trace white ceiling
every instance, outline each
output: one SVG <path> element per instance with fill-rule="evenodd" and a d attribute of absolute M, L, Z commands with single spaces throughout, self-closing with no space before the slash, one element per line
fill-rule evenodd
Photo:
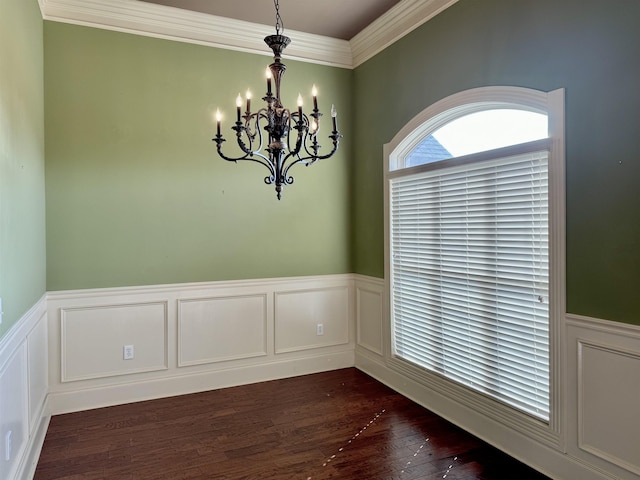
<path fill-rule="evenodd" d="M 346 40 L 350 39 L 402 0 L 279 0 L 279 8 L 286 35 L 286 29 Z M 142 0 L 152 3 L 260 24 L 273 26 L 275 34 L 275 9 L 273 0 Z"/>

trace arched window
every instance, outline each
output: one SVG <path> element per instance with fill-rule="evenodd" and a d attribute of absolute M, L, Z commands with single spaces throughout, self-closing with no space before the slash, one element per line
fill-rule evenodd
<path fill-rule="evenodd" d="M 414 166 L 472 154 L 542 139 L 548 138 L 548 119 L 546 114 L 525 110 L 520 110 L 512 108 L 495 108 L 471 113 L 457 118 L 446 124 L 430 134 L 415 147 L 404 159 L 405 166 Z"/>
<path fill-rule="evenodd" d="M 524 413 L 548 424 L 555 423 L 552 406 L 559 402 L 549 394 L 555 391 L 552 364 L 554 318 L 564 310 L 563 251 L 564 240 L 563 91 L 547 93 L 515 87 L 488 87 L 462 92 L 436 103 L 414 118 L 385 148 L 385 225 L 386 231 L 385 264 L 390 310 L 390 364 L 413 372 L 441 390 L 463 393 L 455 396 L 468 400 L 470 405 L 495 412 L 495 401 L 518 414 Z M 482 401 L 472 397 L 478 392 Z"/>

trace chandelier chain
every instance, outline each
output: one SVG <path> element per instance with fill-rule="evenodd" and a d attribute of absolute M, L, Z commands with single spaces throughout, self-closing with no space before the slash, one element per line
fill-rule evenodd
<path fill-rule="evenodd" d="M 276 12 L 276 22 L 275 26 L 276 30 L 276 35 L 280 35 L 281 31 L 284 32 L 284 26 L 279 10 L 279 0 L 274 0 L 274 4 Z"/>

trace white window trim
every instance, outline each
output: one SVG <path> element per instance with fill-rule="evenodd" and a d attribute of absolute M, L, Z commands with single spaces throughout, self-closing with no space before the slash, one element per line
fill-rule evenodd
<path fill-rule="evenodd" d="M 384 243 L 385 297 L 384 320 L 384 354 L 387 365 L 393 369 L 448 398 L 460 405 L 481 413 L 515 430 L 549 445 L 566 450 L 565 439 L 563 435 L 566 409 L 561 387 L 564 383 L 566 358 L 562 349 L 564 334 L 561 320 L 566 311 L 565 288 L 566 283 L 565 254 L 565 194 L 564 89 L 545 92 L 519 87 L 492 86 L 463 91 L 445 98 L 428 107 L 417 115 L 400 130 L 389 143 L 383 146 L 384 160 Z M 549 121 L 549 220 L 550 236 L 549 240 L 550 268 L 549 274 L 550 288 L 549 310 L 550 352 L 550 416 L 548 424 L 472 390 L 394 357 L 392 353 L 390 273 L 390 252 L 389 184 L 394 172 L 404 168 L 403 159 L 425 138 L 445 124 L 461 116 L 493 108 L 513 108 L 547 114 Z"/>

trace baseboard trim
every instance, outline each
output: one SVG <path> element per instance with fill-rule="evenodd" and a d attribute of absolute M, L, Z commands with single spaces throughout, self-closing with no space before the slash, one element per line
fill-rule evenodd
<path fill-rule="evenodd" d="M 341 351 L 303 356 L 251 365 L 162 378 L 123 384 L 101 386 L 64 392 L 55 392 L 49 394 L 50 410 L 54 415 L 155 399 L 219 389 L 248 384 L 353 367 L 355 362 L 353 347 Z"/>

